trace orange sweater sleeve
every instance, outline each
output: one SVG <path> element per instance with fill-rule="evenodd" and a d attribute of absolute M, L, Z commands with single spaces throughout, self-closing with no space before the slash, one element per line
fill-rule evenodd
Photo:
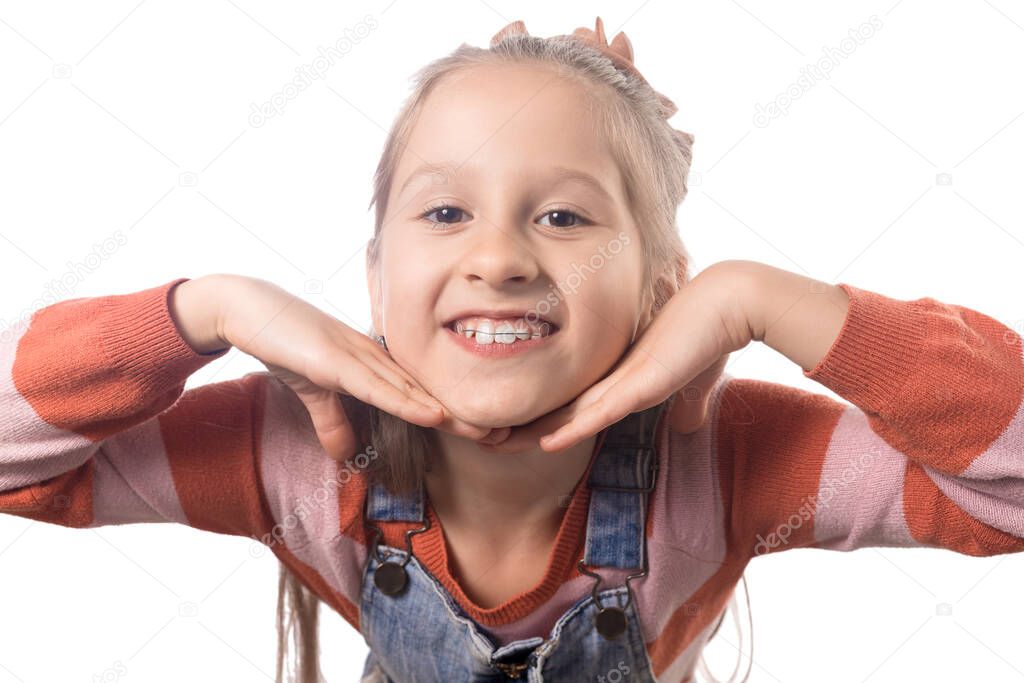
<path fill-rule="evenodd" d="M 720 384 L 713 414 L 719 484 L 722 491 L 729 547 L 746 557 L 798 547 L 850 550 L 867 546 L 937 546 L 973 556 L 1024 551 L 1024 365 L 1020 335 L 1004 324 L 970 308 L 926 298 L 904 301 L 841 283 L 851 300 L 847 317 L 833 345 L 815 368 L 803 373 L 838 394 L 845 402 L 785 385 L 726 376 Z"/>
<path fill-rule="evenodd" d="M 252 373 L 240 379 L 209 384 L 183 393 L 185 381 L 194 371 L 227 353 L 197 354 L 182 338 L 167 309 L 171 289 L 189 278 L 180 278 L 159 286 L 129 294 L 65 300 L 36 311 L 25 329 L 8 330 L 0 342 L 0 512 L 76 528 L 138 522 L 179 522 L 210 531 L 251 536 L 265 534 L 271 525 L 254 456 L 265 389 L 264 373 Z"/>
<path fill-rule="evenodd" d="M 252 538 L 250 553 L 258 556 L 268 549 L 322 599 L 358 629 L 358 606 L 366 538 L 360 522 L 365 494 L 364 469 L 372 459 L 368 450 L 340 463 L 326 456 L 301 398 L 269 372 L 256 372 L 182 391 L 189 375 L 229 350 L 198 355 L 183 339 L 169 311 L 168 296 L 181 279 L 129 294 L 66 300 L 36 311 L 26 328 L 0 332 L 0 513 L 76 528 L 143 522 L 173 522 L 208 531 Z"/>

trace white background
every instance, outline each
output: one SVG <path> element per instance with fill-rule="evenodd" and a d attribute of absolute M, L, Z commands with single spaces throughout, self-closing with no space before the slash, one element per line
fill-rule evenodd
<path fill-rule="evenodd" d="M 1022 204 L 1024 9 L 1009 0 L 868 2 L 829 7 L 821 3 L 573 2 L 494 2 L 277 3 L 235 0 L 129 2 L 0 3 L 0 311 L 3 326 L 41 306 L 61 278 L 70 283 L 56 299 L 138 291 L 179 277 L 229 271 L 272 280 L 353 326 L 369 324 L 362 247 L 371 233 L 370 182 L 385 135 L 415 69 L 466 42 L 482 46 L 508 22 L 521 18 L 535 36 L 567 33 L 601 15 L 609 38 L 625 29 L 646 78 L 680 106 L 672 124 L 696 135 L 692 192 L 679 211 L 681 231 L 700 269 L 729 257 L 759 260 L 830 282 L 846 282 L 902 299 L 928 296 L 977 309 L 1022 331 L 1019 273 L 1024 244 Z M 248 556 L 249 541 L 166 524 L 73 530 L 8 516 L 0 520 L 0 683 L 112 680 L 121 665 L 128 681 L 272 679 L 277 560 Z M 748 568 L 755 632 L 753 681 L 1024 680 L 1024 652 L 1020 646 L 1024 556 L 973 558 L 939 550 L 866 548 L 848 554 L 806 548 L 759 559 Z M 323 48 L 346 36 L 370 14 L 377 25 L 316 82 L 260 126 L 249 125 L 250 106 L 268 100 Z M 756 105 L 769 103 L 874 14 L 882 28 L 838 59 L 830 78 L 807 81 L 784 115 L 756 126 Z M 324 610 L 323 665 L 329 681 L 355 680 L 366 650 L 362 640 L 339 616 Z M 727 372 L 829 393 L 781 355 L 758 343 L 734 355 Z M 233 351 L 193 375 L 187 387 L 265 369 L 256 360 Z M 724 678 L 735 660 L 729 621 L 708 651 L 715 671 Z M 97 246 L 110 237 L 125 242 L 111 252 Z M 181 603 L 198 603 L 195 616 L 180 615 Z M 936 614 L 939 603 L 951 604 L 951 615 Z"/>

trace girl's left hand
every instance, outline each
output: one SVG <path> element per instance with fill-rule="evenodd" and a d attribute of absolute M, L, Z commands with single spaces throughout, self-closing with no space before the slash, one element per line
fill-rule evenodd
<path fill-rule="evenodd" d="M 731 352 L 743 348 L 753 340 L 753 331 L 745 311 L 744 298 L 752 271 L 748 263 L 719 262 L 702 271 L 672 297 L 623 356 L 612 372 L 582 393 L 570 403 L 527 424 L 507 429 L 508 437 L 497 443 L 477 442 L 487 450 L 498 453 L 516 453 L 539 445 L 547 452 L 562 451 L 597 433 L 626 416 L 652 406 L 679 392 L 668 417 L 674 429 L 682 433 L 695 431 L 705 421 L 710 390 L 721 375 Z"/>

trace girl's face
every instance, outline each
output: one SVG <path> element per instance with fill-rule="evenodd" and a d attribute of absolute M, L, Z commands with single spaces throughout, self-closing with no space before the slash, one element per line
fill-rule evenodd
<path fill-rule="evenodd" d="M 564 405 L 603 377 L 624 353 L 649 310 L 640 236 L 627 205 L 623 178 L 588 109 L 588 99 L 581 87 L 541 67 L 500 65 L 473 67 L 439 83 L 424 103 L 396 169 L 384 219 L 379 268 L 368 270 L 375 330 L 385 335 L 391 356 L 460 419 L 488 428 L 523 424 Z M 495 323 L 518 311 L 526 322 L 550 321 L 554 333 L 538 342 L 502 344 L 510 336 L 496 335 L 492 344 L 476 347 L 477 339 L 456 336 L 451 323 L 479 310 L 494 312 Z"/>

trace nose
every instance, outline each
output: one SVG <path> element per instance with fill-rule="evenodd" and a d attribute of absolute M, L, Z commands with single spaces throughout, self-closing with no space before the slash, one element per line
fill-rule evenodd
<path fill-rule="evenodd" d="M 492 286 L 499 287 L 510 281 L 526 284 L 536 279 L 540 271 L 540 267 L 537 257 L 533 252 L 535 246 L 531 244 L 517 231 L 511 228 L 505 228 L 493 223 L 484 222 L 465 243 L 465 250 L 459 261 L 460 272 L 467 280 L 484 280 L 490 282 Z"/>

